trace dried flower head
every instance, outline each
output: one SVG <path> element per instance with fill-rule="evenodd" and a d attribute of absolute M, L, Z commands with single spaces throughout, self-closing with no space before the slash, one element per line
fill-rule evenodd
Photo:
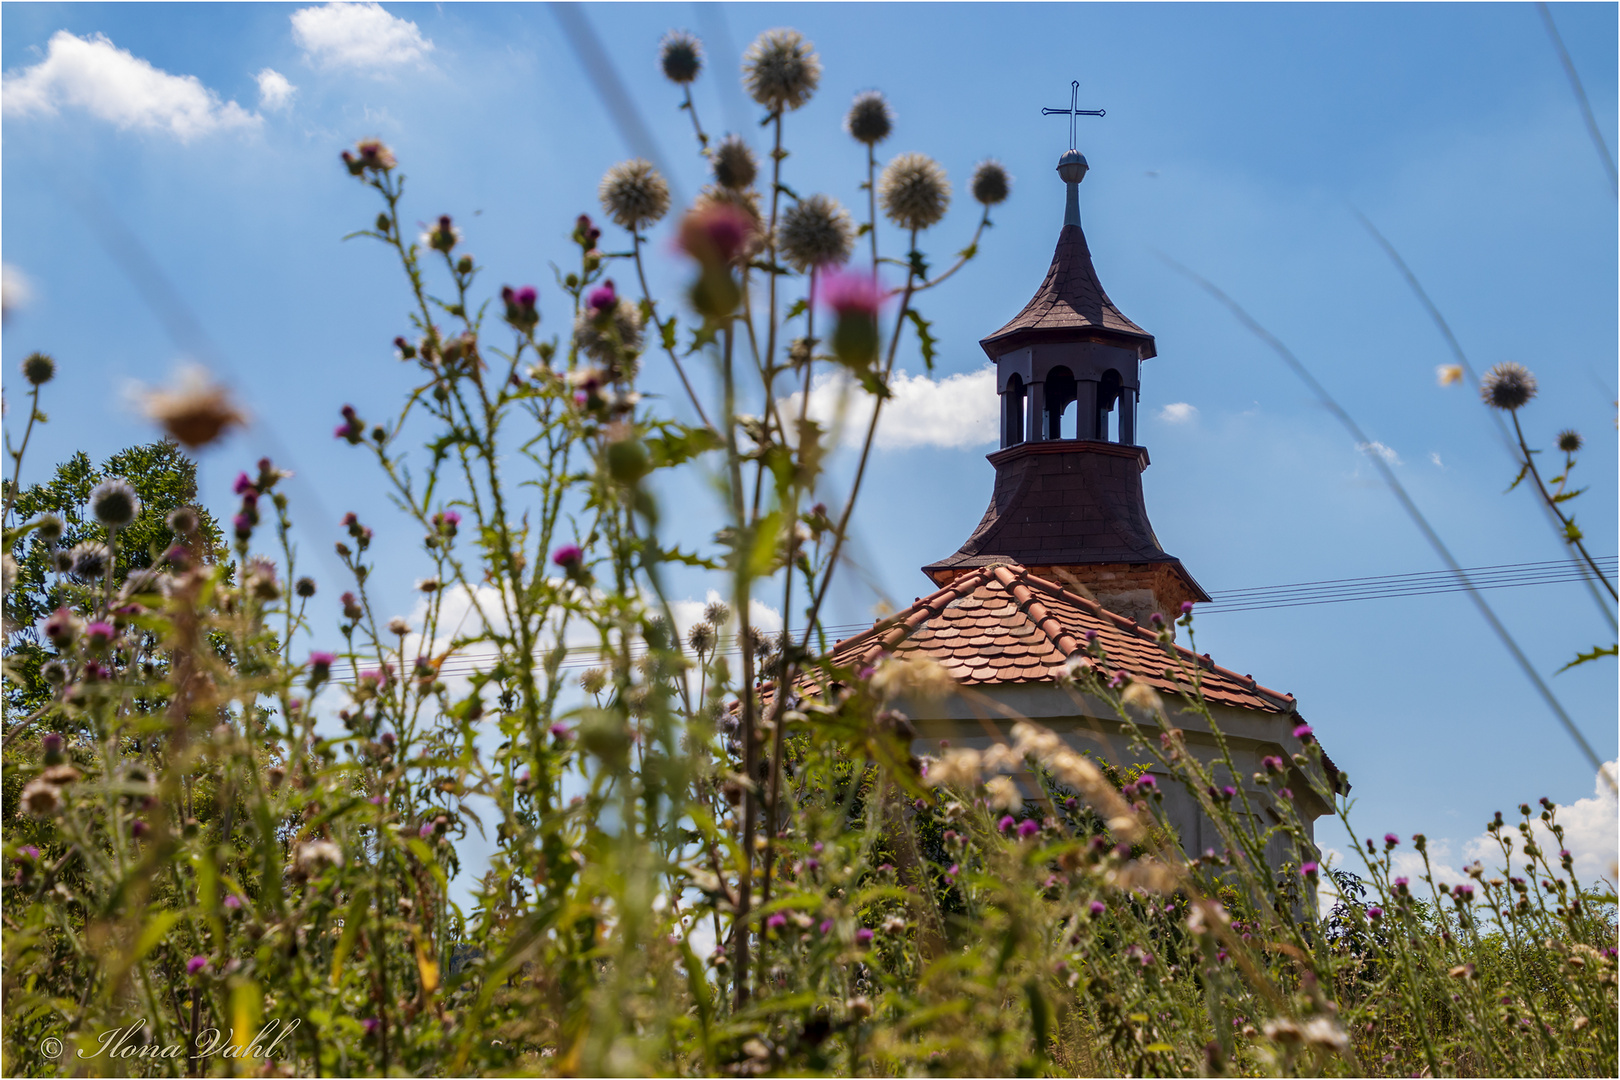
<path fill-rule="evenodd" d="M 295 863 L 298 870 L 307 876 L 314 876 L 329 866 L 341 866 L 344 861 L 342 850 L 335 844 L 326 840 L 315 840 L 300 845 L 295 856 Z"/>
<path fill-rule="evenodd" d="M 735 191 L 752 187 L 758 175 L 758 162 L 753 150 L 740 136 L 733 134 L 724 137 L 715 147 L 710 156 L 715 180 L 721 187 Z"/>
<path fill-rule="evenodd" d="M 731 620 L 731 609 L 723 601 L 715 600 L 707 603 L 703 615 L 703 620 L 716 628 L 721 628 Z"/>
<path fill-rule="evenodd" d="M 745 89 L 757 103 L 774 112 L 796 110 L 808 101 L 817 87 L 821 73 L 821 63 L 812 46 L 798 31 L 790 29 L 774 29 L 761 34 L 744 54 L 742 71 Z"/>
<path fill-rule="evenodd" d="M 89 502 L 92 512 L 101 523 L 111 529 L 121 528 L 131 523 L 140 512 L 141 503 L 133 487 L 126 481 L 120 478 L 109 478 L 91 490 Z"/>
<path fill-rule="evenodd" d="M 92 541 L 85 541 L 75 546 L 70 553 L 71 561 L 71 572 L 78 577 L 90 579 L 102 577 L 110 568 L 112 555 L 110 549 L 104 544 Z"/>
<path fill-rule="evenodd" d="M 610 365 L 639 353 L 643 343 L 641 314 L 636 305 L 622 297 L 598 314 L 588 306 L 582 309 L 575 323 L 574 332 L 576 344 L 582 353 L 603 364 Z"/>
<path fill-rule="evenodd" d="M 1004 166 L 994 159 L 987 159 L 976 166 L 970 185 L 973 198 L 987 207 L 997 205 L 1005 201 L 1010 193 L 1011 179 Z"/>
<path fill-rule="evenodd" d="M 54 359 L 47 354 L 40 352 L 33 352 L 22 361 L 21 370 L 26 381 L 36 387 L 44 385 L 53 379 L 56 367 Z"/>
<path fill-rule="evenodd" d="M 294 588 L 295 593 L 299 598 L 306 599 L 313 597 L 316 593 L 317 587 L 315 580 L 307 575 L 297 578 Z"/>
<path fill-rule="evenodd" d="M 942 219 L 949 205 L 951 190 L 945 171 L 936 161 L 922 153 L 909 153 L 895 157 L 884 170 L 879 183 L 879 199 L 884 215 L 896 225 L 904 229 L 927 229 Z"/>
<path fill-rule="evenodd" d="M 604 176 L 599 186 L 599 198 L 606 212 L 618 225 L 636 232 L 664 217 L 670 206 L 670 194 L 667 182 L 650 163 L 638 158 L 614 165 Z"/>
<path fill-rule="evenodd" d="M 801 272 L 825 266 L 841 264 L 847 261 L 853 249 L 855 234 L 854 224 L 848 212 L 833 198 L 819 194 L 798 201 L 783 213 L 778 229 L 777 240 L 778 251 L 789 265 Z"/>
<path fill-rule="evenodd" d="M 168 435 L 187 448 L 195 450 L 215 442 L 231 427 L 246 424 L 246 418 L 232 403 L 225 389 L 212 381 L 204 369 L 193 367 L 182 373 L 179 383 L 174 389 L 154 391 L 146 395 L 144 405 L 145 414 L 164 428 Z"/>
<path fill-rule="evenodd" d="M 874 693 L 883 698 L 909 697 L 930 701 L 942 699 L 956 689 L 955 679 L 935 659 L 922 654 L 892 657 L 880 664 L 871 679 L 871 686 Z"/>
<path fill-rule="evenodd" d="M 1529 402 L 1537 394 L 1537 383 L 1530 371 L 1521 365 L 1511 362 L 1503 362 L 1492 367 L 1481 382 L 1480 389 L 1482 399 L 1489 406 L 1507 411 L 1514 411 Z"/>
<path fill-rule="evenodd" d="M 61 809 L 62 799 L 56 786 L 39 777 L 24 785 L 20 797 L 20 806 L 24 813 L 36 817 L 52 817 Z"/>
<path fill-rule="evenodd" d="M 607 681 L 606 672 L 600 668 L 590 668 L 580 675 L 580 684 L 585 693 L 593 695 L 598 694 L 605 688 Z"/>
<path fill-rule="evenodd" d="M 864 92 L 856 96 L 845 118 L 845 127 L 849 134 L 858 141 L 869 146 L 874 146 L 889 136 L 893 126 L 893 112 L 882 92 L 874 90 Z"/>
<path fill-rule="evenodd" d="M 1566 429 L 1557 435 L 1557 445 L 1559 449 L 1567 454 L 1573 454 L 1581 450 L 1584 443 L 1582 436 L 1573 429 Z"/>
<path fill-rule="evenodd" d="M 672 30 L 665 35 L 660 45 L 660 62 L 664 75 L 676 84 L 688 84 L 695 80 L 701 70 L 703 59 L 701 43 L 695 36 L 683 30 Z"/>
<path fill-rule="evenodd" d="M 48 544 L 54 544 L 62 537 L 65 526 L 61 518 L 53 514 L 47 514 L 39 518 L 36 525 L 36 533 L 42 541 Z"/>
<path fill-rule="evenodd" d="M 186 537 L 196 533 L 200 525 L 200 520 L 198 512 L 195 508 L 188 506 L 181 506 L 170 512 L 166 519 L 167 524 L 173 533 L 182 537 Z"/>
<path fill-rule="evenodd" d="M 716 638 L 714 627 L 704 621 L 693 626 L 688 633 L 687 640 L 690 647 L 699 654 L 706 654 L 713 648 Z"/>
<path fill-rule="evenodd" d="M 1022 807 L 1023 800 L 1016 783 L 1008 776 L 998 776 L 989 780 L 984 784 L 990 807 L 998 810 L 1017 811 Z"/>

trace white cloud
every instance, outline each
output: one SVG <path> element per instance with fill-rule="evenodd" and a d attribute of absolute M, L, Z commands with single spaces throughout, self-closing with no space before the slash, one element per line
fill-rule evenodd
<path fill-rule="evenodd" d="M 1430 459 L 1433 465 L 1442 470 L 1446 468 L 1439 453 L 1431 450 Z"/>
<path fill-rule="evenodd" d="M 1172 424 L 1178 424 L 1190 422 L 1196 418 L 1199 410 L 1193 404 L 1182 402 L 1166 404 L 1159 411 L 1157 415 L 1160 420 Z"/>
<path fill-rule="evenodd" d="M 392 15 L 375 2 L 357 3 L 333 2 L 321 6 L 301 9 L 290 15 L 294 40 L 312 61 L 329 68 L 379 69 L 420 62 L 435 48 L 433 42 L 423 36 L 415 23 Z"/>
<path fill-rule="evenodd" d="M 258 84 L 260 96 L 260 107 L 268 111 L 278 111 L 288 106 L 297 88 L 282 74 L 268 67 L 260 71 L 255 77 Z"/>
<path fill-rule="evenodd" d="M 0 308 L 7 317 L 14 311 L 26 308 L 33 302 L 35 291 L 31 279 L 18 268 L 8 263 L 0 264 Z"/>
<path fill-rule="evenodd" d="M 1401 461 L 1396 451 L 1381 442 L 1373 441 L 1374 442 L 1361 443 L 1357 445 L 1357 449 L 1363 452 L 1380 456 L 1388 465 L 1400 465 Z"/>
<path fill-rule="evenodd" d="M 878 448 L 893 449 L 923 446 L 965 448 L 995 443 L 999 438 L 999 404 L 993 367 L 987 364 L 978 371 L 947 376 L 937 381 L 927 376 L 896 372 L 891 382 L 892 397 L 884 404 L 875 441 Z M 815 379 L 810 392 L 809 414 L 828 430 L 840 433 L 842 443 L 859 446 L 872 414 L 873 399 L 842 373 L 824 375 Z M 797 415 L 801 395 L 796 393 L 783 402 L 783 416 Z"/>
<path fill-rule="evenodd" d="M 0 98 L 7 116 L 54 115 L 63 107 L 80 109 L 120 127 L 164 130 L 183 141 L 220 130 L 258 126 L 262 119 L 232 101 L 224 103 L 195 76 L 172 75 L 116 46 L 101 33 L 82 39 L 64 30 L 52 35 L 43 61 L 5 76 Z"/>
<path fill-rule="evenodd" d="M 1540 819 L 1534 819 L 1533 834 L 1538 845 L 1546 851 L 1549 862 L 1557 867 L 1560 848 L 1571 853 L 1575 878 L 1584 885 L 1591 885 L 1601 878 L 1612 883 L 1616 880 L 1617 864 L 1620 860 L 1620 826 L 1617 822 L 1617 802 L 1615 793 L 1601 777 L 1594 776 L 1594 795 L 1557 808 L 1555 820 L 1564 831 L 1562 846 Z M 1469 840 L 1464 847 L 1465 859 L 1480 859 L 1489 868 L 1501 862 L 1501 852 L 1494 838 L 1486 833 Z M 1521 837 L 1512 824 L 1503 833 L 1511 831 L 1517 851 Z M 1617 776 L 1617 762 L 1611 761 L 1605 767 L 1611 777 Z M 1516 854 L 1515 863 L 1523 863 Z"/>

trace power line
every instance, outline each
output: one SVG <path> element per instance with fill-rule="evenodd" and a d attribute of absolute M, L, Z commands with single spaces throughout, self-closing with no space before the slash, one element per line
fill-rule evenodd
<path fill-rule="evenodd" d="M 1201 607 L 1201 615 L 1224 614 L 1469 591 L 1551 585 L 1578 581 L 1590 571 L 1559 560 L 1466 568 L 1467 584 L 1461 584 L 1450 570 L 1333 579 L 1213 591 L 1211 604 Z M 450 657 L 439 667 L 439 677 L 467 676 L 489 667 L 499 656 L 491 652 L 467 652 Z M 603 664 L 609 658 L 597 644 L 569 645 L 558 669 L 577 670 Z M 822 629 L 828 639 L 835 641 L 871 628 L 869 623 L 830 625 Z M 740 639 L 735 635 L 718 635 L 712 648 L 712 655 L 740 655 Z M 1620 556 L 1604 556 L 1597 560 L 1601 569 L 1611 572 L 1620 566 Z M 648 652 L 645 643 L 637 642 L 628 651 L 633 662 Z M 551 650 L 536 650 L 536 659 L 544 658 Z M 803 629 L 791 631 L 797 637 Z"/>

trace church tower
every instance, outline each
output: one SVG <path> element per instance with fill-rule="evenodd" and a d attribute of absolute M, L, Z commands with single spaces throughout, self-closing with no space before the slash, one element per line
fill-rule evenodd
<path fill-rule="evenodd" d="M 975 531 L 955 554 L 922 568 L 938 586 L 966 571 L 999 562 L 1013 562 L 1086 591 L 1107 609 L 1145 624 L 1153 612 L 1176 613 L 1183 602 L 1210 599 L 1177 559 L 1163 551 L 1148 519 L 1140 477 L 1150 460 L 1137 438 L 1141 363 L 1157 354 L 1153 337 L 1121 313 L 1100 284 L 1080 221 L 1079 186 L 1089 168 L 1084 156 L 1072 148 L 1061 157 L 1056 170 L 1068 189 L 1064 221 L 1049 269 L 1034 296 L 1014 318 L 979 343 L 995 365 L 1001 420 L 1000 449 L 988 457 L 997 472 L 990 505 Z"/>
<path fill-rule="evenodd" d="M 1088 168 L 1084 157 L 1073 148 L 1060 159 L 1057 172 L 1068 188 L 1065 219 L 1047 275 L 1023 311 L 980 343 L 996 366 L 1002 421 L 1001 448 L 988 456 L 996 472 L 991 502 L 977 528 L 956 553 L 923 568 L 938 589 L 833 647 L 829 661 L 857 671 L 890 656 L 926 656 L 949 673 L 958 691 L 938 701 L 906 701 L 903 709 L 915 724 L 917 752 L 934 753 L 946 743 L 983 749 L 1004 738 L 1017 716 L 1039 721 L 1072 745 L 1125 765 L 1139 759 L 1109 706 L 1064 686 L 1069 663 L 1083 655 L 1107 677 L 1144 684 L 1163 695 L 1169 722 L 1182 731 L 1187 750 L 1209 768 L 1217 783 L 1246 791 L 1258 807 L 1271 795 L 1254 780 L 1269 760 L 1286 762 L 1297 811 L 1307 822 L 1332 811 L 1291 764 L 1308 736 L 1294 698 L 1159 636 L 1153 615 L 1172 625 L 1184 603 L 1210 600 L 1177 558 L 1165 552 L 1148 521 L 1141 480 L 1149 456 L 1136 437 L 1141 364 L 1155 355 L 1154 337 L 1127 318 L 1102 290 L 1080 222 L 1078 187 Z M 1189 854 L 1224 845 L 1193 795 L 1160 775 L 1166 815 Z M 1293 855 L 1278 835 L 1267 847 L 1267 861 L 1279 869 Z M 1183 700 L 1202 697 L 1221 734 Z M 1329 774 L 1342 795 L 1349 786 L 1328 760 Z"/>

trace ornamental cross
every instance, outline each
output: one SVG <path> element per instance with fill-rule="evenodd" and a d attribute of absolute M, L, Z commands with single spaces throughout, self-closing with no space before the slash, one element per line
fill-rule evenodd
<path fill-rule="evenodd" d="M 1077 137 L 1076 122 L 1078 116 L 1096 116 L 1101 117 L 1106 115 L 1106 111 L 1102 109 L 1094 110 L 1082 110 L 1077 107 L 1079 82 L 1076 80 L 1071 82 L 1071 104 L 1069 108 L 1042 108 L 1042 115 L 1068 115 L 1070 119 L 1070 149 L 1077 149 Z"/>

